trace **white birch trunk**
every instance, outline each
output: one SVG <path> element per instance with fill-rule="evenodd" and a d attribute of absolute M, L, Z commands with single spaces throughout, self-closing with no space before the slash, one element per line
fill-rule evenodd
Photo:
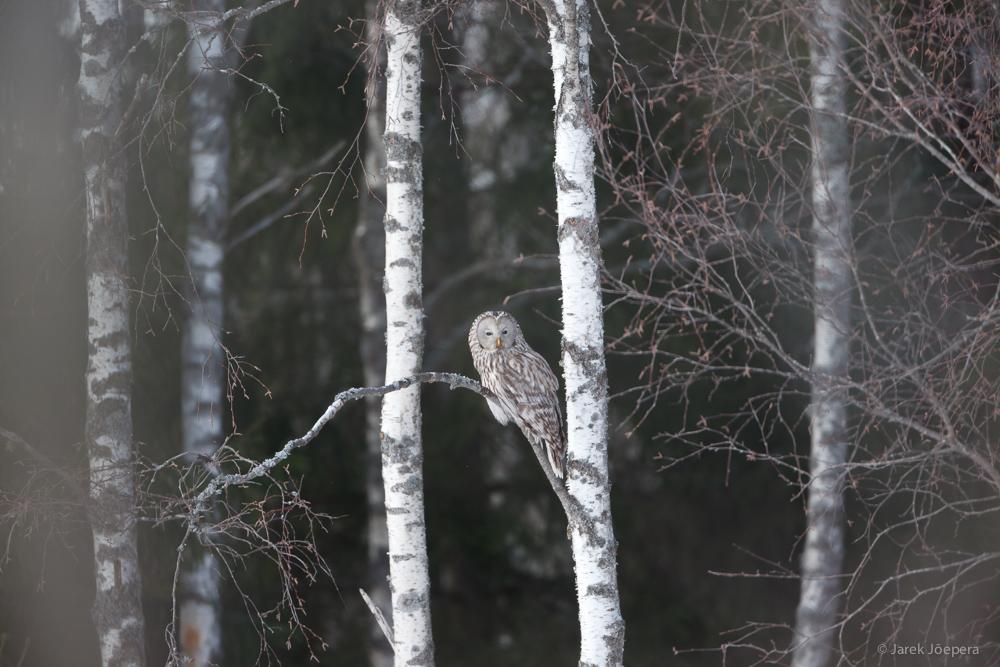
<path fill-rule="evenodd" d="M 385 377 L 385 304 L 381 286 L 384 267 L 385 237 L 383 229 L 385 190 L 385 148 L 383 140 L 383 124 L 385 87 L 379 69 L 385 65 L 379 40 L 381 28 L 378 18 L 378 2 L 369 0 L 367 4 L 366 42 L 378 46 L 366 90 L 368 115 L 366 119 L 364 168 L 367 188 L 361 194 L 358 223 L 355 231 L 353 251 L 359 279 L 359 305 L 361 324 L 360 350 L 366 386 L 379 386 Z M 365 477 L 367 512 L 367 594 L 391 624 L 391 600 L 389 592 L 388 540 L 385 509 L 385 495 L 382 481 L 380 423 L 381 401 L 380 397 L 370 397 L 365 401 L 366 421 L 366 436 Z M 374 616 L 369 619 L 368 652 L 371 667 L 392 667 L 393 653 Z"/>
<path fill-rule="evenodd" d="M 86 261 L 88 316 L 88 362 L 86 374 L 87 403 L 85 433 L 90 470 L 89 517 L 93 532 L 96 581 L 96 592 L 93 613 L 103 665 L 139 666 L 145 664 L 144 635 L 135 510 L 135 479 L 131 415 L 131 385 L 132 379 L 127 278 L 126 172 L 121 143 L 116 135 L 122 115 L 121 69 L 125 50 L 125 29 L 117 0 L 80 0 L 81 67 L 79 80 L 81 133 L 85 179 L 87 246 Z"/>
<path fill-rule="evenodd" d="M 555 98 L 555 164 L 563 324 L 563 364 L 567 406 L 567 487 L 570 495 L 580 504 L 585 524 L 572 530 L 572 550 L 575 566 L 581 637 L 580 665 L 605 667 L 623 664 L 625 626 L 620 609 L 617 578 L 616 543 L 612 524 L 608 462 L 608 409 L 601 284 L 601 253 L 599 243 L 594 181 L 595 131 L 590 123 L 592 98 L 589 65 L 589 22 L 587 0 L 557 0 L 547 5 Z"/>
<path fill-rule="evenodd" d="M 181 394 L 183 451 L 189 455 L 191 463 L 212 455 L 223 439 L 222 419 L 225 372 L 225 357 L 222 345 L 223 307 L 223 232 L 228 216 L 229 197 L 228 164 L 229 160 L 228 79 L 220 70 L 226 67 L 225 34 L 221 31 L 203 31 L 201 25 L 194 23 L 189 28 L 192 43 L 189 53 L 188 67 L 192 80 L 189 107 L 191 135 L 190 145 L 189 216 L 186 255 L 193 284 L 188 297 L 191 311 L 183 329 Z M 201 667 L 218 662 L 222 645 L 220 633 L 220 577 L 216 560 L 211 551 L 196 546 L 183 565 L 180 581 L 178 617 L 180 645 L 183 656 L 191 667 Z M 225 0 L 197 0 L 194 6 L 198 11 L 223 12 Z"/>
<path fill-rule="evenodd" d="M 833 663 L 834 627 L 839 617 L 842 566 L 844 554 L 843 468 L 846 458 L 846 398 L 842 381 L 848 374 L 851 240 L 847 133 L 843 41 L 843 0 L 818 0 L 814 6 L 810 38 L 812 117 L 812 180 L 814 255 L 814 333 L 810 471 L 812 480 L 808 492 L 806 541 L 801 560 L 801 594 L 797 612 L 794 667 L 825 667 Z"/>
<path fill-rule="evenodd" d="M 385 145 L 387 162 L 386 167 L 385 264 L 384 285 L 387 323 L 386 344 L 386 384 L 421 370 L 424 338 L 422 303 L 422 149 L 420 141 L 421 60 L 420 41 L 420 4 L 418 0 L 392 0 L 386 8 L 384 36 L 387 44 Z M 382 410 L 382 467 L 390 561 L 389 562 L 396 666 L 434 665 L 430 607 L 430 585 L 426 544 L 422 471 L 423 459 L 419 387 L 415 386 L 384 396 Z"/>

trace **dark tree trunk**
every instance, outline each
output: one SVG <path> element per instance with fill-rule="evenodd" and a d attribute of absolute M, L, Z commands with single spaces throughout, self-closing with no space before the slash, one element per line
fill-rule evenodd
<path fill-rule="evenodd" d="M 367 3 L 366 40 L 376 51 L 371 62 L 366 92 L 367 109 L 364 166 L 366 187 L 361 195 L 353 248 L 354 259 L 358 270 L 361 330 L 360 350 L 366 386 L 380 386 L 385 376 L 385 341 L 386 321 L 382 279 L 384 270 L 385 236 L 383 227 L 385 194 L 385 150 L 383 132 L 385 86 L 383 77 L 384 60 L 377 1 L 371 0 Z M 365 479 L 367 512 L 367 592 L 373 602 L 391 622 L 391 602 L 389 589 L 388 538 L 386 525 L 385 500 L 381 471 L 380 397 L 369 397 L 365 403 L 366 427 Z M 393 651 L 373 616 L 369 624 L 368 638 L 371 667 L 390 667 L 393 663 Z"/>

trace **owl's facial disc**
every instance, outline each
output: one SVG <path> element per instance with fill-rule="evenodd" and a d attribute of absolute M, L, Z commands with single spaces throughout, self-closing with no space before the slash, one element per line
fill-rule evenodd
<path fill-rule="evenodd" d="M 497 348 L 505 347 L 510 348 L 514 347 L 517 339 L 517 329 L 516 324 L 512 322 L 511 318 L 507 316 L 500 316 L 497 321 Z"/>
<path fill-rule="evenodd" d="M 492 317 L 487 317 L 482 320 L 477 327 L 477 339 L 481 347 L 485 350 L 499 349 L 502 344 L 498 332 L 498 324 L 496 319 Z"/>
<path fill-rule="evenodd" d="M 477 327 L 476 336 L 480 345 L 484 350 L 491 351 L 515 347 L 518 339 L 519 331 L 515 322 L 507 315 L 502 315 L 498 317 L 484 317 Z"/>

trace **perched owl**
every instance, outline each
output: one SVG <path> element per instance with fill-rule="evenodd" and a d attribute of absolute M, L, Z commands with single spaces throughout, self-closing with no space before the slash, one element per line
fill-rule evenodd
<path fill-rule="evenodd" d="M 491 412 L 502 425 L 513 421 L 532 444 L 544 446 L 549 461 L 556 476 L 562 480 L 565 473 L 565 439 L 558 395 L 558 380 L 546 361 L 526 343 L 521 330 L 513 316 L 503 311 L 488 311 L 478 316 L 474 321 L 469 332 L 468 341 L 474 364 L 481 377 L 482 385 L 492 393 L 495 398 L 487 399 Z"/>

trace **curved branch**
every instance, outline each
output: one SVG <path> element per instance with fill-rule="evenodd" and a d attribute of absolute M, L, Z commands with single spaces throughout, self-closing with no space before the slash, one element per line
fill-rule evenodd
<path fill-rule="evenodd" d="M 325 425 L 333 419 L 345 405 L 352 401 L 371 396 L 381 396 L 404 389 L 418 383 L 447 383 L 452 390 L 457 388 L 466 389 L 487 398 L 491 395 L 479 382 L 460 374 L 436 372 L 422 372 L 386 385 L 375 387 L 356 387 L 340 391 L 324 412 L 304 435 L 289 441 L 274 455 L 258 463 L 244 473 L 225 474 L 214 477 L 193 499 L 189 522 L 194 527 L 209 505 L 212 498 L 219 495 L 231 486 L 245 484 L 264 476 L 288 459 L 293 452 L 314 440 Z M 541 447 L 533 444 L 532 449 L 567 516 L 571 526 L 585 526 L 578 504 L 571 498 L 565 488 L 555 476 Z"/>

